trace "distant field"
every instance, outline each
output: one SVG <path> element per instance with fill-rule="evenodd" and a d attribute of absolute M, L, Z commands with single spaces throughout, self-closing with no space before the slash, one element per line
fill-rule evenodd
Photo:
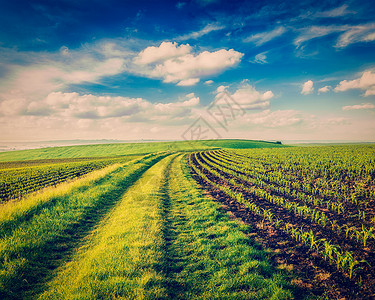
<path fill-rule="evenodd" d="M 17 161 L 26 160 L 47 159 L 70 158 L 76 158 L 99 157 L 108 156 L 131 155 L 146 154 L 163 151 L 196 151 L 215 148 L 240 148 L 244 149 L 249 148 L 261 148 L 280 147 L 284 146 L 275 143 L 259 141 L 245 140 L 209 140 L 205 141 L 188 141 L 166 142 L 129 143 L 117 144 L 108 144 L 88 145 L 76 146 L 56 147 L 26 150 L 13 151 L 0 153 L 0 161 Z"/>
<path fill-rule="evenodd" d="M 0 154 L 0 299 L 323 299 L 362 299 L 375 298 L 375 145 L 288 147 L 270 142 L 239 140 L 211 140 L 191 142 L 167 142 L 73 146 L 8 152 Z"/>

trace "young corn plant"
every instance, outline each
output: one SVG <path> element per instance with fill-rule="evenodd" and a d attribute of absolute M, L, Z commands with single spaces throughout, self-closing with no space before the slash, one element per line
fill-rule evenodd
<path fill-rule="evenodd" d="M 362 240 L 364 246 L 365 248 L 367 244 L 367 240 L 370 238 L 374 238 L 375 236 L 373 232 L 374 231 L 374 227 L 370 227 L 369 229 L 366 229 L 364 225 L 362 223 L 362 229 L 359 233 L 359 235 Z"/>
<path fill-rule="evenodd" d="M 307 233 L 308 235 L 308 239 L 310 244 L 310 248 L 313 249 L 315 249 L 318 253 L 320 249 L 320 245 L 322 241 L 322 239 L 318 239 L 311 230 Z"/>
<path fill-rule="evenodd" d="M 365 220 L 366 215 L 365 212 L 366 211 L 358 210 L 358 219 L 361 220 Z"/>
<path fill-rule="evenodd" d="M 279 228 L 281 226 L 282 220 L 281 220 L 276 217 L 274 222 L 274 226 L 277 228 Z"/>
<path fill-rule="evenodd" d="M 334 255 L 336 248 L 337 247 L 333 245 L 328 241 L 324 241 L 323 246 L 322 254 L 323 254 L 325 260 L 329 259 L 330 262 L 334 261 Z"/>
<path fill-rule="evenodd" d="M 353 277 L 354 273 L 361 269 L 363 269 L 363 266 L 360 266 L 360 264 L 365 263 L 369 265 L 369 263 L 365 260 L 363 260 L 359 261 L 354 259 L 352 252 L 346 252 L 345 255 L 345 267 L 344 267 L 347 271 L 350 279 Z"/>

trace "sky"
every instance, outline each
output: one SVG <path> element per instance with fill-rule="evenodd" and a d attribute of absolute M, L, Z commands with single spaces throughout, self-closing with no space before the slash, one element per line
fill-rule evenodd
<path fill-rule="evenodd" d="M 237 138 L 267 140 L 314 140 L 375 141 L 375 9 L 374 0 L 328 1 L 226 1 L 222 0 L 156 1 L 99 0 L 11 1 L 0 0 L 0 142 L 86 139 L 155 140 L 182 140 L 212 138 Z"/>

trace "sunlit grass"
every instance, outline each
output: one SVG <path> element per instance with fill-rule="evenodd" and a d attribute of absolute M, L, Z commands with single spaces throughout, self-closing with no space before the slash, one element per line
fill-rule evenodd
<path fill-rule="evenodd" d="M 40 299 L 109 299 L 113 298 L 132 299 L 154 299 L 166 296 L 163 284 L 163 274 L 154 268 L 160 261 L 162 257 L 161 247 L 163 243 L 162 230 L 162 219 L 158 208 L 160 200 L 160 188 L 164 180 L 166 168 L 173 157 L 168 157 L 150 168 L 126 193 L 121 200 L 112 210 L 92 234 L 86 245 L 77 252 L 72 261 L 63 267 L 49 284 L 48 290 L 41 295 Z"/>
<path fill-rule="evenodd" d="M 6 299 L 31 297 L 51 271 L 61 263 L 87 233 L 119 199 L 126 190 L 151 165 L 164 156 L 152 156 L 133 164 L 116 168 L 100 179 L 78 188 L 73 189 L 68 193 L 52 199 L 51 205 L 41 206 L 15 227 L 5 231 L 0 242 L 0 298 Z M 29 202 L 23 201 L 25 205 L 29 206 Z"/>
<path fill-rule="evenodd" d="M 89 184 L 100 179 L 119 168 L 123 164 L 114 164 L 100 170 L 94 171 L 76 180 L 62 183 L 54 187 L 49 187 L 18 200 L 10 201 L 0 206 L 0 236 L 4 235 L 4 230 L 7 228 L 9 232 L 9 227 L 14 227 L 18 224 L 16 221 L 29 214 L 39 206 L 55 198 L 64 196 L 72 192 L 73 190 Z"/>
<path fill-rule="evenodd" d="M 219 205 L 202 195 L 194 180 L 190 176 L 189 171 L 184 161 L 180 156 L 174 164 L 170 173 L 169 188 L 172 224 L 171 229 L 171 234 L 174 238 L 170 250 L 170 294 L 179 299 L 291 299 L 292 295 L 285 280 L 281 274 L 277 273 L 267 260 L 264 252 L 253 247 L 252 242 L 244 233 L 248 230 L 247 226 L 229 220 L 229 216 L 219 210 Z"/>

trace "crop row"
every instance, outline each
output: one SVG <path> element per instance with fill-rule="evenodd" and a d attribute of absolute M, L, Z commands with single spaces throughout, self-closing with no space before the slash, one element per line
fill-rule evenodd
<path fill-rule="evenodd" d="M 256 173 L 250 177 L 248 173 L 243 173 L 242 169 L 228 163 L 225 166 L 222 161 L 217 160 L 209 151 L 201 154 L 204 163 L 213 168 L 218 168 L 222 173 L 235 177 L 231 181 L 242 188 L 260 197 L 262 197 L 302 216 L 311 219 L 311 221 L 323 226 L 330 226 L 332 230 L 340 233 L 345 232 L 345 236 L 362 242 L 366 248 L 368 239 L 374 239 L 375 235 L 374 226 L 366 226 L 359 221 L 355 222 L 346 218 L 345 207 L 342 203 L 337 203 L 326 200 L 327 208 L 335 212 L 330 212 L 319 207 L 322 203 L 322 199 L 317 198 L 291 189 L 287 187 L 279 186 L 274 185 L 262 180 L 262 174 Z M 252 186 L 249 189 L 248 185 Z"/>
<path fill-rule="evenodd" d="M 284 157 L 292 162 L 287 163 L 276 159 L 269 155 L 269 151 L 257 152 L 251 156 L 244 156 L 237 152 L 222 151 L 219 156 L 223 159 L 228 160 L 246 170 L 250 170 L 257 171 L 264 174 L 264 176 L 268 181 L 272 181 L 280 185 L 292 188 L 327 200 L 358 205 L 361 199 L 364 200 L 370 198 L 374 198 L 374 191 L 373 181 L 374 177 L 367 175 L 363 177 L 359 175 L 352 180 L 348 178 L 343 179 L 341 173 L 349 172 L 341 165 L 341 172 L 339 176 L 332 176 L 328 177 L 321 174 L 326 167 L 311 160 L 305 152 L 299 153 L 300 149 L 282 149 L 283 151 L 279 153 L 290 152 L 295 155 Z M 330 167 L 334 168 L 336 164 L 330 160 Z M 300 155 L 305 154 L 303 159 L 294 159 Z M 368 202 L 362 201 L 362 205 L 366 206 Z M 318 160 L 322 159 L 315 155 L 314 158 Z M 372 164 L 370 159 L 367 164 Z M 289 166 L 293 163 L 293 167 Z M 346 168 L 350 168 L 349 164 Z M 370 166 L 366 167 L 370 170 Z"/>
<path fill-rule="evenodd" d="M 98 159 L 89 161 L 73 162 L 48 165 L 43 165 L 12 169 L 6 169 L 0 170 L 0 202 L 4 202 L 10 199 L 21 197 L 31 192 L 39 190 L 45 187 L 55 185 L 62 182 L 79 177 L 93 171 L 117 162 L 126 161 L 126 158 L 111 158 L 109 159 Z"/>
<path fill-rule="evenodd" d="M 371 208 L 375 201 L 375 189 L 374 180 L 370 182 L 364 183 L 368 179 L 358 178 L 352 182 L 341 181 L 340 178 L 332 178 L 328 181 L 321 178 L 313 178 L 314 166 L 311 166 L 311 174 L 305 169 L 306 176 L 304 178 L 288 173 L 276 162 L 272 166 L 267 159 L 267 153 L 263 154 L 259 151 L 257 156 L 247 158 L 233 151 L 219 151 L 212 155 L 223 164 L 233 166 L 244 175 L 260 179 L 272 185 L 281 193 L 287 194 L 291 193 L 289 197 L 295 198 L 301 201 L 309 202 L 324 209 L 328 209 L 337 213 L 344 214 L 350 218 L 352 222 L 361 222 L 371 226 L 375 223 L 375 216 L 374 212 Z M 298 166 L 299 172 L 307 166 Z M 298 165 L 298 160 L 294 163 Z M 367 162 L 371 163 L 371 159 Z M 291 149 L 286 150 L 291 151 Z"/>
<path fill-rule="evenodd" d="M 291 213 L 312 220 L 310 221 L 324 227 L 328 226 L 332 231 L 338 234 L 345 232 L 346 238 L 350 238 L 362 243 L 365 248 L 369 239 L 375 239 L 374 231 L 374 227 L 366 228 L 363 224 L 360 228 L 353 226 L 349 226 L 345 224 L 339 226 L 336 219 L 330 219 L 326 213 L 316 208 L 313 208 L 290 200 L 290 199 L 273 194 L 269 192 L 269 187 L 261 184 L 262 182 L 253 181 L 251 186 L 244 184 L 243 180 L 246 184 L 247 179 L 242 176 L 243 181 L 239 180 L 240 176 L 236 172 L 229 170 L 222 166 L 215 165 L 206 158 L 204 153 L 200 153 L 197 159 L 198 163 L 206 170 L 222 180 L 227 182 L 234 186 L 241 188 L 241 190 L 245 191 L 260 198 L 264 199 L 270 203 L 282 207 Z"/>
<path fill-rule="evenodd" d="M 221 174 L 212 167 L 206 164 L 201 155 L 195 154 L 190 157 L 190 163 L 195 173 L 199 176 L 209 185 L 215 188 L 244 205 L 257 215 L 261 216 L 269 221 L 274 226 L 280 229 L 296 240 L 302 242 L 321 255 L 326 260 L 336 265 L 336 267 L 345 273 L 352 279 L 355 271 L 362 268 L 365 262 L 354 255 L 352 251 L 343 250 L 340 246 L 329 241 L 325 237 L 321 238 L 321 235 L 316 234 L 312 229 L 306 229 L 303 224 L 296 223 L 292 224 L 275 215 L 271 210 L 260 206 L 252 199 L 246 196 L 243 192 L 249 192 L 254 195 L 271 203 L 282 207 L 298 215 L 307 216 L 306 214 L 310 213 L 310 217 L 314 214 L 314 210 L 308 211 L 307 207 L 295 206 L 281 197 L 277 197 L 273 196 L 261 189 L 252 187 L 247 188 L 240 184 L 234 179 L 229 179 Z M 318 223 L 324 226 L 324 214 L 316 217 Z"/>

